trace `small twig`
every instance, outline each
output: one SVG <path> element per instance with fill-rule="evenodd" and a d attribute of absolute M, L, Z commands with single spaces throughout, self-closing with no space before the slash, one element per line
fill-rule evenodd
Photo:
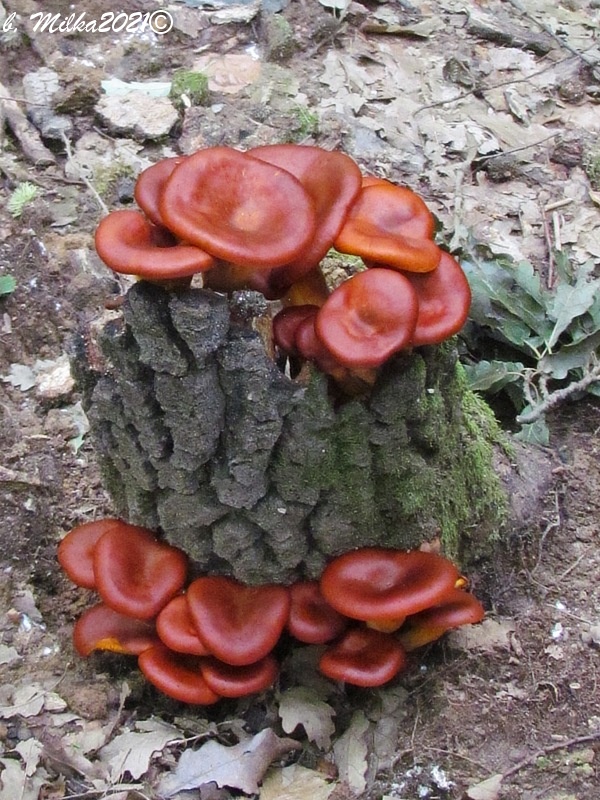
<path fill-rule="evenodd" d="M 56 160 L 52 152 L 44 145 L 38 132 L 31 124 L 15 100 L 10 97 L 10 93 L 0 82 L 0 110 L 5 118 L 20 146 L 26 159 L 37 165 L 47 165 L 54 164 Z"/>
<path fill-rule="evenodd" d="M 139 796 L 145 798 L 148 796 L 141 794 L 140 789 L 144 787 L 140 784 L 131 784 L 129 785 L 121 784 L 114 787 L 106 787 L 102 789 L 93 789 L 91 788 L 82 793 L 65 795 L 63 800 L 82 800 L 85 798 L 97 797 L 98 796 L 109 798 L 113 795 L 122 793 L 123 791 L 134 792 Z"/>
<path fill-rule="evenodd" d="M 600 740 L 600 729 L 592 734 L 575 737 L 564 742 L 548 746 L 540 749 L 531 755 L 518 762 L 508 770 L 502 773 L 502 780 L 505 780 L 525 768 L 534 765 L 538 758 L 563 749 L 567 749 L 577 745 L 594 742 Z"/>
<path fill-rule="evenodd" d="M 14 96 L 9 94 L 5 95 L 0 94 L 0 102 L 6 102 L 8 101 L 16 103 L 20 103 L 24 105 L 43 108 L 49 109 L 52 107 L 46 103 L 42 103 L 32 102 L 23 97 L 23 98 Z M 3 86 L 3 91 L 7 91 L 6 90 Z"/>
<path fill-rule="evenodd" d="M 466 762 L 471 764 L 479 769 L 488 769 L 483 764 L 472 759 L 459 753 L 455 752 L 445 749 L 433 747 L 426 746 L 424 749 L 432 752 L 436 752 L 442 754 L 450 756 L 453 758 L 458 758 Z"/>
<path fill-rule="evenodd" d="M 557 583 L 559 583 L 571 573 L 579 564 L 584 558 L 587 555 L 584 553 L 576 559 L 576 561 L 572 564 L 562 573 L 558 577 L 556 580 Z"/>
<path fill-rule="evenodd" d="M 547 606 L 552 608 L 569 617 L 574 619 L 587 625 L 593 624 L 589 620 L 576 615 L 566 609 L 562 608 L 557 608 L 555 604 L 546 604 Z M 583 556 L 582 556 L 567 570 L 567 574 L 569 572 L 582 560 Z M 563 576 L 558 576 L 557 581 L 561 580 Z"/>
<path fill-rule="evenodd" d="M 548 267 L 546 279 L 546 285 L 548 289 L 552 289 L 554 285 L 556 275 L 555 268 L 554 250 L 549 223 L 544 209 L 542 209 L 542 219 L 544 235 L 548 254 Z"/>
<path fill-rule="evenodd" d="M 533 407 L 537 405 L 536 399 L 534 396 L 534 386 L 533 379 L 535 374 L 534 370 L 528 369 L 530 370 L 525 370 L 523 377 L 524 381 L 523 386 L 523 390 L 527 405 Z"/>
<path fill-rule="evenodd" d="M 555 515 L 554 519 L 548 522 L 542 534 L 539 542 L 536 562 L 530 571 L 530 575 L 533 576 L 538 569 L 541 563 L 543 555 L 543 551 L 546 539 L 550 533 L 552 531 L 560 527 L 561 519 L 558 491 L 555 491 L 554 499 L 555 507 Z"/>
<path fill-rule="evenodd" d="M 586 375 L 578 381 L 576 381 L 563 388 L 550 393 L 542 402 L 537 405 L 530 411 L 517 416 L 516 421 L 521 425 L 533 423 L 539 419 L 548 412 L 563 402 L 571 396 L 581 391 L 585 391 L 590 385 L 600 380 L 600 364 L 596 364 Z"/>
<path fill-rule="evenodd" d="M 452 98 L 435 102 L 421 106 L 413 112 L 413 117 L 427 109 L 438 107 L 457 102 L 470 96 L 476 94 L 483 93 L 508 86 L 518 83 L 529 82 L 531 78 L 539 76 L 565 62 L 575 58 L 575 55 L 571 55 L 550 64 L 536 72 L 532 73 L 528 76 L 520 78 L 515 78 L 488 85 L 478 85 L 471 89 L 464 91 Z"/>
<path fill-rule="evenodd" d="M 556 132 L 535 142 L 525 145 L 509 149 L 510 150 L 504 150 L 498 153 L 494 153 L 489 155 L 484 155 L 477 158 L 479 162 L 487 161 L 492 159 L 501 157 L 535 147 L 555 138 L 560 135 L 560 132 Z"/>
<path fill-rule="evenodd" d="M 560 220 L 559 216 L 556 211 L 552 211 L 552 218 L 554 237 L 554 247 L 558 252 L 562 252 L 562 246 L 560 224 Z"/>
<path fill-rule="evenodd" d="M 543 210 L 547 213 L 566 206 L 571 204 L 574 200 L 571 198 L 566 198 L 561 200 L 550 203 L 545 206 Z"/>
<path fill-rule="evenodd" d="M 70 142 L 67 136 L 63 132 L 62 136 L 68 161 L 69 161 L 79 174 L 81 179 L 94 197 L 100 208 L 106 215 L 110 212 L 108 208 L 91 182 L 85 175 L 74 160 Z"/>
<path fill-rule="evenodd" d="M 550 27 L 543 22 L 537 19 L 527 11 L 519 0 L 506 0 L 511 6 L 526 18 L 536 25 L 558 44 L 562 48 L 566 50 L 589 66 L 593 66 L 596 62 L 585 58 L 582 52 L 578 50 L 563 39 L 555 34 Z"/>

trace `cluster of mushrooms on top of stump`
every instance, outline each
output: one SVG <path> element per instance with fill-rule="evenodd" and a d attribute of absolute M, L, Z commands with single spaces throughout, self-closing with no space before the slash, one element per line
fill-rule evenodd
<path fill-rule="evenodd" d="M 200 272 L 204 288 L 222 293 L 248 289 L 260 292 L 279 309 L 272 319 L 273 352 L 297 377 L 307 363 L 329 376 L 331 392 L 339 401 L 368 391 L 375 381 L 378 368 L 399 351 L 442 342 L 461 330 L 470 306 L 470 287 L 458 262 L 434 243 L 434 218 L 422 200 L 409 189 L 376 177 L 364 176 L 350 156 L 310 146 L 284 144 L 260 147 L 244 152 L 226 147 L 212 147 L 187 156 L 164 159 L 140 173 L 134 195 L 141 210 L 117 210 L 102 219 L 96 231 L 96 252 L 111 269 L 178 291 Z M 247 586 L 227 576 L 202 575 L 193 579 L 187 555 L 146 529 L 112 518 L 77 526 L 59 545 L 59 563 L 76 584 L 99 592 L 101 603 L 86 611 L 76 623 L 73 642 L 81 656 L 101 648 L 136 655 L 145 677 L 163 692 L 186 703 L 207 704 L 260 691 L 275 683 L 279 666 L 273 652 L 285 635 L 309 644 L 328 644 L 318 666 L 328 677 L 361 686 L 381 686 L 406 666 L 407 653 L 439 637 L 448 629 L 483 619 L 483 611 L 454 564 L 437 553 L 368 547 L 337 556 L 327 565 L 319 581 Z M 331 289 L 319 267 L 331 248 L 361 258 L 365 267 Z"/>

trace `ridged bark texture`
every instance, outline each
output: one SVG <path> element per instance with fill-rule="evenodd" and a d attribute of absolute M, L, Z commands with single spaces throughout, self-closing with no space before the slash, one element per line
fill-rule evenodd
<path fill-rule="evenodd" d="M 168 540 L 186 550 L 200 570 L 233 575 L 241 580 L 256 583 L 318 576 L 328 556 L 370 544 L 409 549 L 440 535 L 448 552 L 457 557 L 466 546 L 481 550 L 503 516 L 505 496 L 494 470 L 493 423 L 465 388 L 452 344 L 400 355 L 385 366 L 368 398 L 333 405 L 325 378 L 316 372 L 307 387 L 287 378 L 266 352 L 261 338 L 249 322 L 232 312 L 226 297 L 196 288 L 173 293 L 140 281 L 127 292 L 122 317 L 105 324 L 99 340 L 107 364 L 88 396 L 89 415 L 105 481 L 118 513 L 129 521 L 162 531 Z M 464 414 L 465 398 L 469 399 L 469 414 Z"/>

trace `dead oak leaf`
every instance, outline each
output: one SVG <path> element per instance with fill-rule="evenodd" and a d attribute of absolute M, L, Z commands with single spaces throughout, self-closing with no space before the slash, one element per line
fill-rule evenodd
<path fill-rule="evenodd" d="M 100 750 L 99 755 L 103 763 L 107 764 L 111 776 L 115 781 L 128 772 L 135 781 L 148 771 L 152 759 L 155 754 L 162 752 L 166 745 L 173 741 L 181 738 L 182 734 L 177 728 L 159 720 L 150 720 L 139 721 L 136 725 L 137 731 L 126 731 L 122 732 Z"/>
<path fill-rule="evenodd" d="M 301 744 L 291 739 L 277 737 L 271 729 L 265 729 L 251 738 L 229 747 L 212 740 L 206 743 L 197 750 L 188 749 L 183 752 L 174 772 L 163 778 L 158 787 L 158 791 L 164 798 L 169 798 L 181 791 L 199 788 L 208 783 L 214 783 L 218 786 L 238 789 L 247 794 L 257 794 L 264 775 L 272 762 L 292 750 L 301 749 Z"/>
<path fill-rule="evenodd" d="M 496 774 L 485 780 L 470 786 L 467 790 L 465 796 L 466 800 L 498 800 L 499 795 L 503 778 L 503 774 Z"/>
<path fill-rule="evenodd" d="M 282 694 L 279 705 L 279 715 L 281 719 L 283 730 L 287 733 L 291 733 L 299 726 L 303 727 L 309 740 L 315 742 L 320 749 L 328 749 L 331 745 L 331 737 L 335 731 L 335 726 L 332 719 L 335 715 L 334 709 L 320 698 L 315 690 L 305 687 L 293 687 Z"/>

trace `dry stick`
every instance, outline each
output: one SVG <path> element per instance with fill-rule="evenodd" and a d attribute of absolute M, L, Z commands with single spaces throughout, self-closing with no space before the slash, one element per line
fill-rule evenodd
<path fill-rule="evenodd" d="M 518 83 L 529 82 L 531 78 L 536 77 L 576 57 L 575 55 L 570 55 L 558 60 L 535 72 L 525 77 L 512 79 L 485 86 L 480 85 L 459 94 L 452 98 L 445 100 L 437 101 L 420 107 L 412 113 L 415 116 L 423 111 L 427 109 L 441 106 L 459 101 L 474 94 L 482 93 Z"/>
<path fill-rule="evenodd" d="M 544 138 L 532 143 L 488 155 L 479 156 L 478 159 L 479 162 L 485 161 L 504 156 L 513 154 L 513 153 L 539 146 L 539 145 L 555 138 L 561 134 L 558 131 Z"/>
<path fill-rule="evenodd" d="M 557 489 L 554 494 L 555 508 L 555 519 L 549 520 L 542 534 L 539 542 L 536 562 L 530 571 L 530 576 L 533 576 L 540 566 L 543 557 L 544 547 L 546 539 L 552 530 L 559 528 L 561 524 L 561 514 L 558 493 Z"/>
<path fill-rule="evenodd" d="M 591 61 L 585 58 L 583 54 L 566 41 L 562 39 L 553 32 L 551 28 L 531 15 L 523 6 L 519 0 L 506 0 L 511 6 L 527 19 L 535 24 L 555 41 L 560 47 L 569 51 L 574 56 L 582 60 L 587 66 L 593 66 L 597 63 L 597 59 Z"/>
<path fill-rule="evenodd" d="M 584 54 L 596 46 L 594 42 L 594 44 L 580 52 L 576 51 L 571 55 L 558 60 L 525 77 L 508 80 L 489 85 L 480 85 L 461 93 L 450 99 L 438 101 L 419 107 L 412 115 L 415 116 L 424 110 L 442 106 L 456 102 L 472 95 L 519 83 L 528 83 L 530 79 L 538 76 L 562 64 L 575 58 L 584 58 Z"/>
<path fill-rule="evenodd" d="M 548 253 L 548 269 L 546 279 L 546 285 L 548 289 L 552 289 L 555 281 L 555 269 L 554 248 L 552 240 L 549 222 L 543 208 L 542 211 L 542 218 L 544 234 Z"/>
<path fill-rule="evenodd" d="M 0 103 L 5 119 L 19 143 L 26 159 L 40 166 L 54 164 L 56 160 L 51 151 L 45 147 L 37 131 L 30 123 L 16 101 L 10 98 L 10 94 L 4 85 L 0 82 Z"/>
<path fill-rule="evenodd" d="M 600 364 L 596 364 L 582 379 L 573 383 L 562 389 L 559 389 L 551 393 L 538 405 L 529 412 L 517 416 L 516 421 L 521 424 L 529 424 L 536 421 L 546 413 L 561 403 L 573 394 L 586 389 L 592 384 L 600 380 Z"/>
<path fill-rule="evenodd" d="M 82 180 L 93 195 L 100 208 L 106 215 L 110 211 L 91 182 L 74 160 L 70 142 L 66 135 L 63 132 L 62 136 L 68 161 L 75 166 Z"/>
<path fill-rule="evenodd" d="M 543 756 L 563 749 L 567 749 L 576 745 L 584 744 L 600 740 L 600 729 L 592 734 L 575 737 L 564 742 L 553 745 L 540 749 L 531 755 L 523 759 L 505 772 L 501 773 L 501 779 L 505 780 L 523 769 L 534 764 L 537 759 Z"/>

